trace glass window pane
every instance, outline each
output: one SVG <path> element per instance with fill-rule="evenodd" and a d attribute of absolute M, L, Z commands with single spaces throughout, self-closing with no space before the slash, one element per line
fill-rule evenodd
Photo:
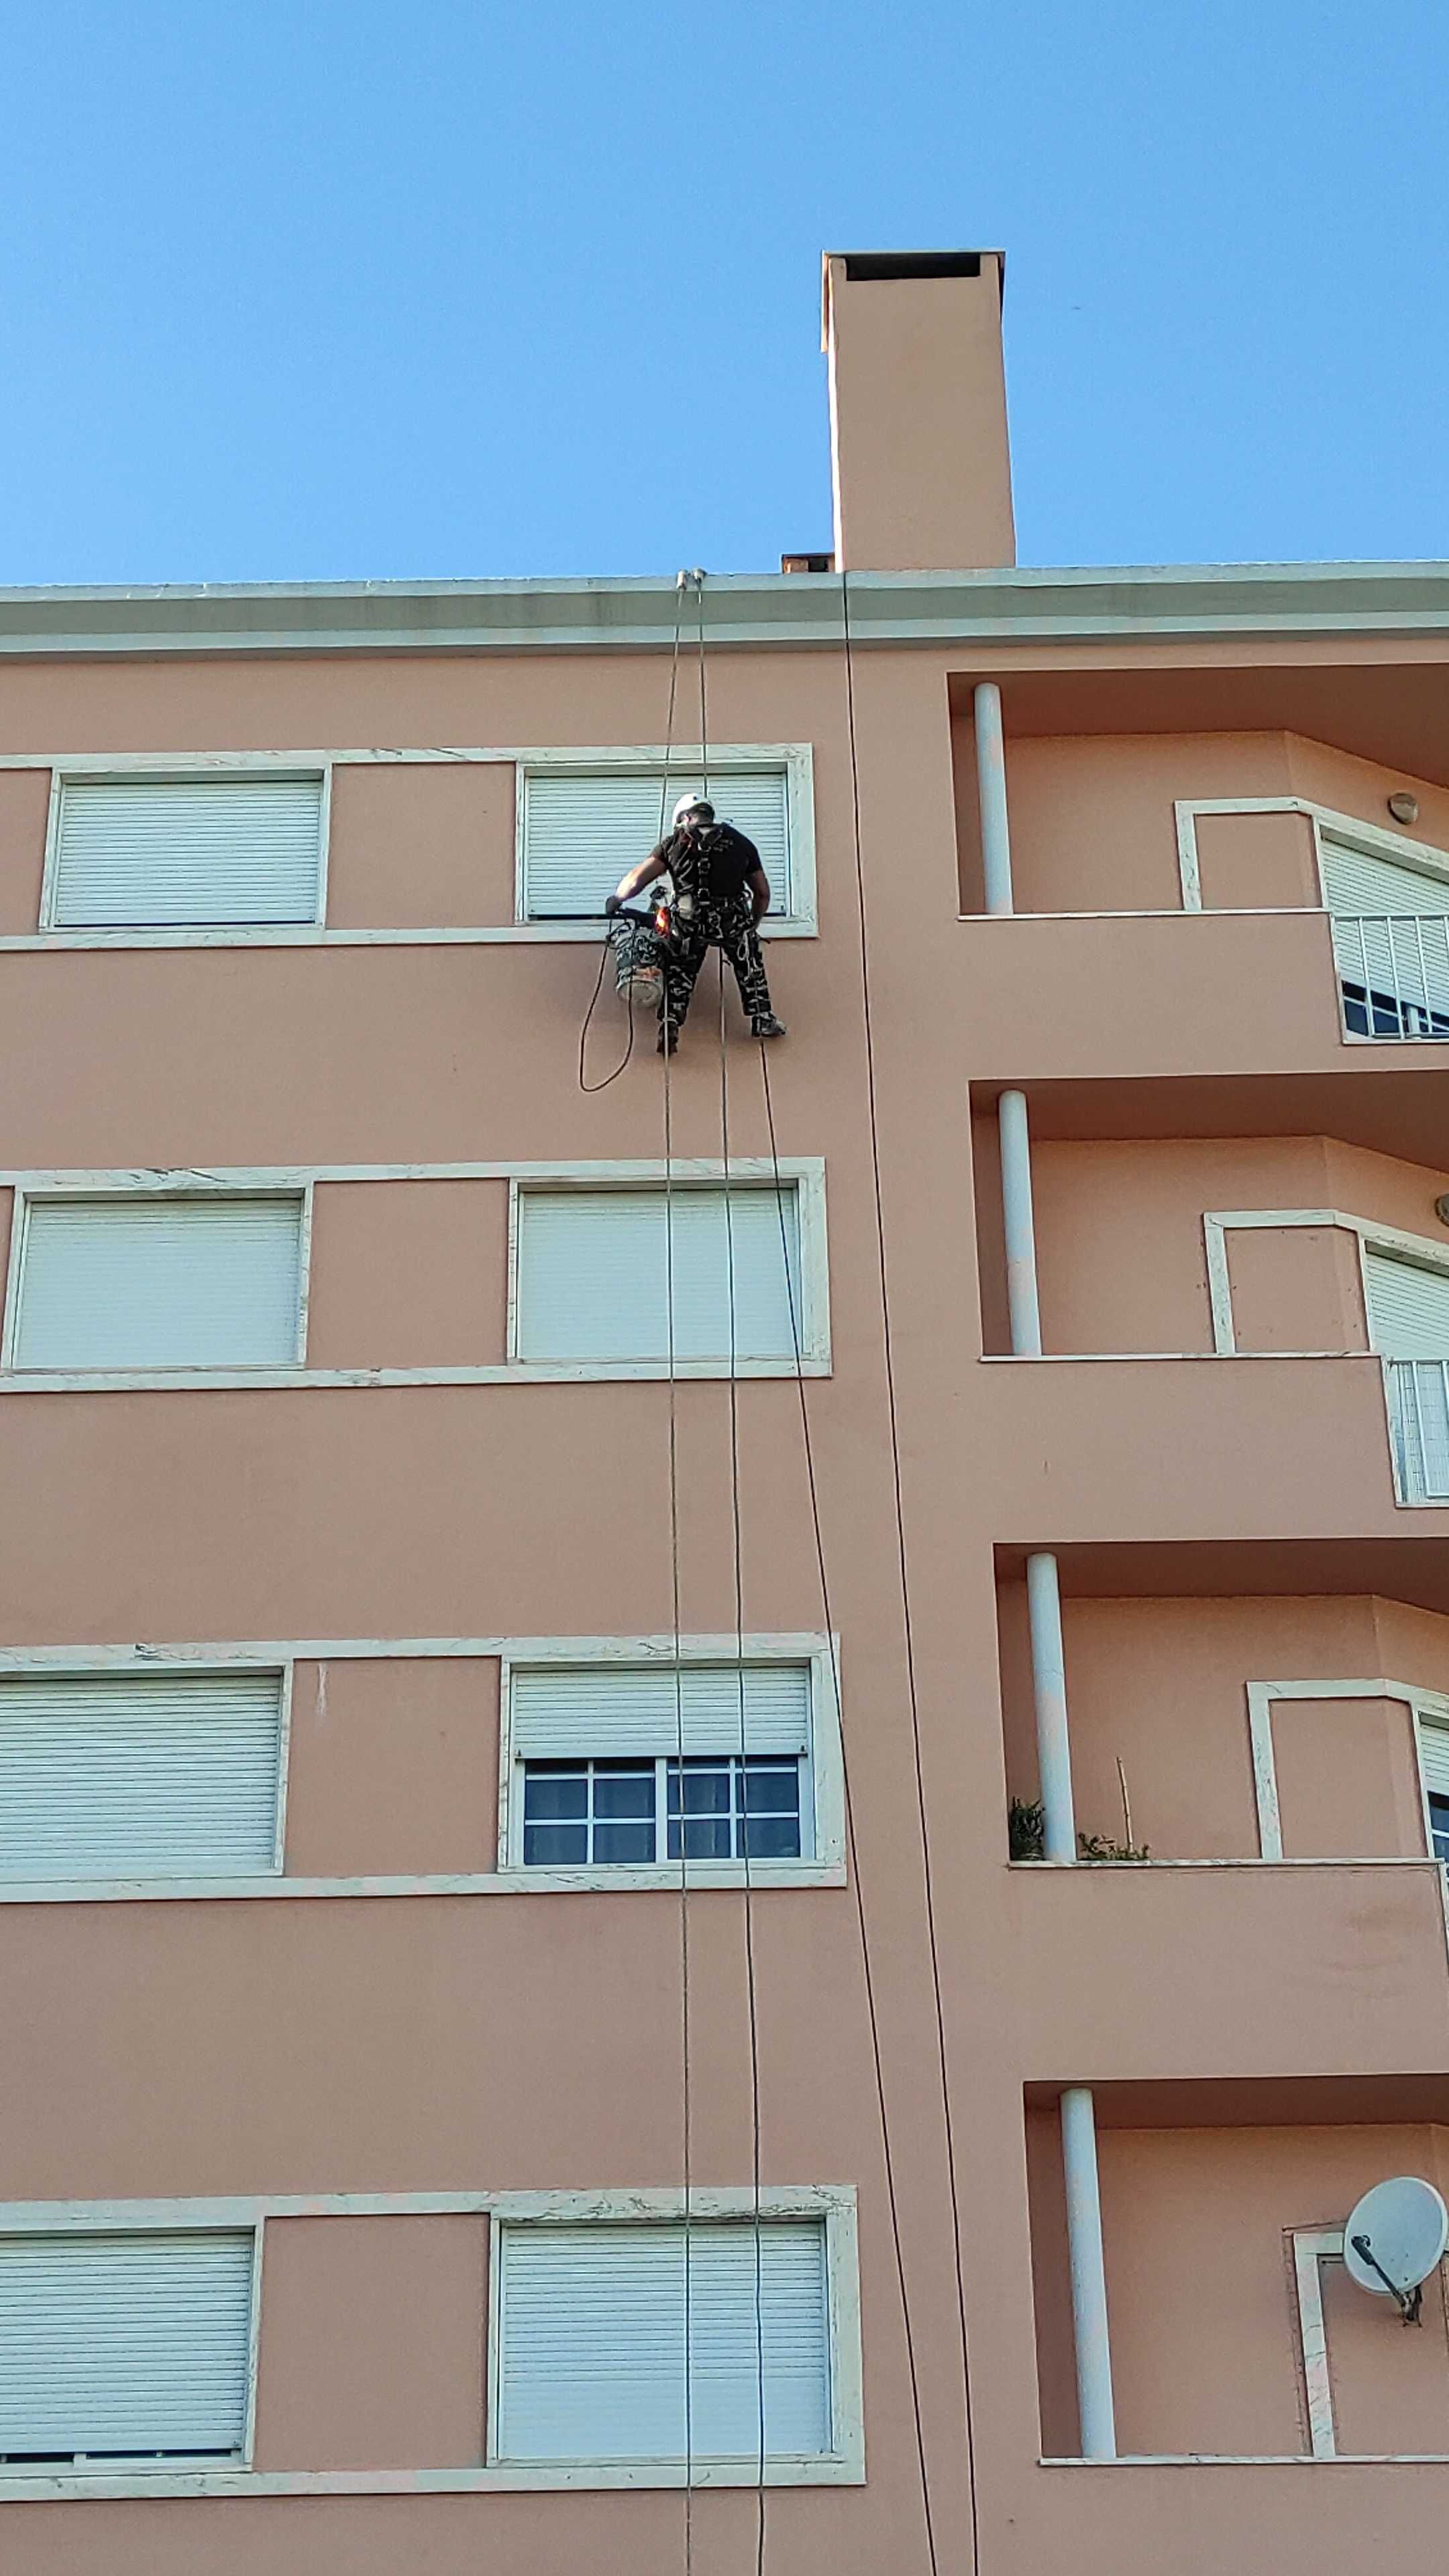
<path fill-rule="evenodd" d="M 532 1820 L 587 1817 L 587 1778 L 585 1772 L 529 1765 L 525 1773 L 525 1819 Z"/>
<path fill-rule="evenodd" d="M 593 1779 L 595 1817 L 653 1817 L 655 1800 L 655 1778 L 652 1764 L 642 1769 L 599 1765 Z"/>
<path fill-rule="evenodd" d="M 596 1822 L 594 1833 L 594 1858 L 597 1863 L 613 1865 L 651 1865 L 655 1858 L 655 1831 L 652 1815 L 647 1822 Z"/>
<path fill-rule="evenodd" d="M 1431 1793 L 1428 1801 L 1433 1845 L 1435 1857 L 1439 1860 L 1449 1862 L 1449 1798 Z"/>
<path fill-rule="evenodd" d="M 800 1858 L 800 1834 L 798 1814 L 759 1815 L 751 1813 L 745 1828 L 748 1855 L 750 1859 Z"/>
<path fill-rule="evenodd" d="M 728 1815 L 692 1818 L 685 1823 L 686 1847 L 684 1856 L 692 1860 L 729 1860 L 732 1856 L 732 1825 Z M 680 1821 L 672 1818 L 668 1827 L 668 1852 L 671 1859 L 680 1858 Z"/>
<path fill-rule="evenodd" d="M 692 1816 L 729 1814 L 732 1801 L 731 1767 L 727 1758 L 719 1762 L 700 1760 L 685 1762 L 683 1785 L 683 1812 Z M 675 1763 L 669 1767 L 669 1809 L 672 1816 L 681 1813 L 679 1765 Z"/>
<path fill-rule="evenodd" d="M 794 1762 L 767 1765 L 751 1764 L 746 1773 L 745 1806 L 751 1814 L 799 1813 L 799 1781 L 798 1764 Z"/>
<path fill-rule="evenodd" d="M 526 1866 L 557 1867 L 585 1866 L 587 1862 L 587 1824 L 552 1823 L 538 1824 L 526 1822 L 524 1832 L 524 1860 Z"/>

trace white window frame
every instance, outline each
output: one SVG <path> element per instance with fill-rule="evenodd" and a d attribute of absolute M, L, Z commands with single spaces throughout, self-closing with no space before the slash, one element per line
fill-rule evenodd
<path fill-rule="evenodd" d="M 260 2330 L 262 2241 L 266 2220 L 474 2216 L 489 2221 L 490 2240 L 503 2225 L 674 2222 L 751 2221 L 757 2208 L 763 2219 L 823 2219 L 826 2235 L 828 2351 L 831 2376 L 832 2450 L 826 2455 L 777 2455 L 766 2463 L 766 2483 L 784 2486 L 860 2485 L 865 2478 L 857 2197 L 853 2184 L 815 2184 L 693 2189 L 689 2196 L 669 2188 L 280 2194 L 214 2198 L 0 2203 L 0 2235 L 256 2231 L 247 2459 L 230 2464 L 165 2462 L 147 2470 L 111 2463 L 92 2472 L 17 2471 L 0 2474 L 0 2508 L 7 2502 L 171 2496 L 397 2495 L 400 2481 L 416 2490 L 416 2476 L 391 2464 L 362 2469 L 258 2471 L 251 2446 Z M 495 2455 L 498 2358 L 495 2260 L 490 2261 L 486 2342 L 488 2449 L 486 2462 L 428 2470 L 425 2483 L 430 2494 L 683 2488 L 683 2462 L 500 2463 Z M 753 2488 L 758 2480 L 755 2460 L 694 2461 L 696 2486 Z"/>
<path fill-rule="evenodd" d="M 692 1188 L 774 1188 L 776 1167 L 768 1157 L 731 1157 L 727 1164 L 715 1158 L 664 1161 L 562 1164 L 543 1174 L 518 1174 L 511 1179 L 508 1218 L 507 1360 L 509 1376 L 578 1380 L 663 1380 L 671 1375 L 667 1359 L 565 1362 L 528 1360 L 521 1356 L 520 1203 L 525 1190 L 551 1193 L 656 1190 L 662 1201 L 667 1185 L 679 1197 Z M 824 1159 L 781 1156 L 777 1167 L 781 1184 L 795 1191 L 797 1216 L 800 1372 L 808 1376 L 828 1375 L 831 1367 Z M 733 1373 L 737 1379 L 793 1377 L 796 1366 L 793 1352 L 775 1359 L 736 1357 Z M 731 1376 L 728 1356 L 715 1359 L 675 1359 L 675 1379 L 722 1379 Z"/>
<path fill-rule="evenodd" d="M 524 1361 L 516 1358 L 518 1262 L 517 1198 L 520 1187 L 635 1189 L 665 1184 L 663 1161 L 578 1162 L 498 1162 L 287 1167 L 0 1171 L 0 1189 L 15 1193 L 0 1343 L 0 1396 L 80 1391 L 442 1386 L 668 1379 L 668 1362 Z M 16 1370 L 10 1360 L 19 1274 L 16 1257 L 25 1204 L 34 1199 L 120 1200 L 133 1193 L 165 1198 L 283 1197 L 303 1200 L 299 1358 L 287 1365 L 72 1371 Z M 314 1195 L 317 1185 L 412 1183 L 427 1180 L 508 1183 L 508 1304 L 504 1360 L 477 1365 L 316 1368 L 305 1363 Z M 820 1157 L 780 1157 L 780 1181 L 798 1191 L 801 1374 L 812 1377 L 831 1374 L 825 1163 Z M 717 1159 L 676 1161 L 674 1186 L 722 1185 L 726 1166 Z M 767 1157 L 731 1157 L 728 1176 L 735 1187 L 773 1183 L 774 1165 Z M 774 1360 L 736 1362 L 737 1378 L 792 1378 L 796 1364 L 792 1352 Z M 717 1362 L 678 1361 L 676 1377 L 727 1378 L 726 1357 Z"/>
<path fill-rule="evenodd" d="M 687 2482 L 685 2461 L 620 2461 L 592 2458 L 512 2464 L 499 2461 L 502 2341 L 500 2327 L 501 2237 L 508 2227 L 644 2222 L 694 2226 L 782 2219 L 824 2220 L 831 2442 L 826 2454 L 767 2454 L 763 2471 L 766 2485 L 860 2484 L 865 2477 L 856 2205 L 854 2189 L 822 2186 L 806 2189 L 764 2186 L 760 2191 L 692 2189 L 688 2202 L 678 2190 L 543 2193 L 510 2196 L 511 2206 L 495 2208 L 490 2217 L 486 2438 L 488 2462 L 512 2469 L 519 2483 L 538 2488 L 681 2487 Z M 760 2474 L 756 2457 L 693 2458 L 689 2482 L 698 2487 L 754 2487 Z"/>
<path fill-rule="evenodd" d="M 1365 855 L 1412 868 L 1442 884 L 1449 884 L 1449 853 L 1301 796 L 1281 796 L 1175 799 L 1174 812 L 1183 911 L 1203 912 L 1196 826 L 1199 817 L 1295 814 L 1307 818 L 1311 827 L 1314 863 L 1319 892 L 1319 909 L 1329 910 L 1323 863 L 1323 836 L 1342 842 Z M 1302 905 L 1253 907 L 1253 911 L 1307 911 L 1316 907 Z"/>
<path fill-rule="evenodd" d="M 265 1383 L 305 1369 L 315 1182 L 309 1174 L 283 1186 L 265 1176 L 142 1173 L 77 1176 L 15 1176 L 3 1311 L 0 1315 L 0 1368 L 15 1387 L 127 1387 L 154 1384 Z M 23 1299 L 30 1212 L 37 1205 L 133 1206 L 138 1199 L 189 1204 L 262 1198 L 295 1206 L 298 1211 L 298 1294 L 294 1354 L 290 1363 L 198 1365 L 194 1362 L 126 1369 L 28 1370 L 17 1366 L 16 1351 Z"/>
<path fill-rule="evenodd" d="M 85 945 L 112 946 L 200 941 L 207 944 L 255 942 L 284 927 L 303 933 L 320 928 L 326 919 L 334 758 L 270 752 L 253 754 L 157 761 L 62 758 L 52 765 L 38 925 L 43 945 L 82 940 Z M 311 918 L 287 925 L 206 923 L 165 925 L 134 924 L 70 926 L 55 920 L 65 794 L 68 785 L 186 785 L 226 781 L 243 784 L 249 780 L 317 783 L 320 793 L 315 901 Z M 0 768 L 13 765 L 0 759 Z"/>
<path fill-rule="evenodd" d="M 37 2496 L 86 2495 L 97 2492 L 139 2494 L 190 2492 L 197 2480 L 247 2478 L 253 2473 L 260 2336 L 264 2214 L 261 2204 L 248 2205 L 247 2213 L 220 2219 L 191 2219 L 174 2215 L 189 2203 L 0 2203 L 0 2240 L 29 2236 L 86 2238 L 143 2235 L 252 2234 L 252 2253 L 243 2442 L 234 2460 L 219 2464 L 213 2455 L 170 2454 L 149 2464 L 142 2454 L 133 2463 L 113 2458 L 93 2470 L 58 2462 L 52 2467 L 0 2465 L 0 2505 Z"/>
<path fill-rule="evenodd" d="M 748 1634 L 742 1642 L 745 1665 L 807 1664 L 810 1671 L 810 1750 L 801 1762 L 801 1819 L 810 1829 L 814 1847 L 808 1859 L 661 1860 L 647 1866 L 593 1864 L 575 1868 L 528 1867 L 523 1860 L 524 1761 L 514 1748 L 513 1681 L 516 1673 L 554 1666 L 598 1666 L 602 1669 L 674 1666 L 673 1635 L 557 1639 L 511 1650 L 501 1658 L 499 1736 L 499 1879 L 535 1892 L 624 1892 L 687 1885 L 692 1888 L 790 1887 L 839 1883 L 845 1868 L 844 1778 L 840 1719 L 835 1697 L 840 1642 L 809 1632 L 796 1634 Z M 741 1654 L 740 1640 L 731 1634 L 680 1636 L 680 1664 L 733 1665 Z M 592 1759 L 611 1759 L 603 1743 Z M 738 1746 L 721 1745 L 721 1754 L 738 1753 Z"/>
<path fill-rule="evenodd" d="M 1237 1346 L 1226 1238 L 1229 1230 L 1335 1229 L 1356 1237 L 1366 1328 L 1371 1334 L 1367 1261 L 1371 1251 L 1402 1258 L 1449 1279 L 1449 1246 L 1338 1209 L 1301 1209 L 1206 1211 L 1203 1218 L 1205 1252 L 1215 1356 L 1236 1356 Z M 1280 1358 L 1344 1358 L 1377 1361 L 1383 1381 L 1386 1429 L 1396 1508 L 1449 1510 L 1443 1497 L 1414 1495 L 1404 1492 L 1394 1434 L 1392 1360 L 1368 1347 L 1363 1350 L 1315 1350 L 1273 1354 Z"/>
<path fill-rule="evenodd" d="M 710 745 L 707 756 L 710 783 L 724 802 L 725 784 L 733 773 L 775 769 L 785 776 L 790 856 L 790 910 L 769 913 L 759 927 L 770 940 L 818 936 L 813 779 L 813 746 L 808 743 Z M 534 931 L 551 925 L 528 912 L 526 829 L 527 783 L 531 775 L 583 776 L 656 771 L 663 789 L 667 762 L 671 801 L 701 778 L 707 755 L 699 743 L 677 745 L 569 747 L 527 750 L 516 753 L 515 840 L 515 922 Z M 587 923 L 560 926 L 593 938 L 599 934 Z"/>
<path fill-rule="evenodd" d="M 276 1868 L 253 1876 L 34 1880 L 0 1880 L 0 1911 L 8 1904 L 197 1901 L 387 1900 L 423 1895 L 498 1896 L 612 1893 L 681 1885 L 681 1865 L 668 1862 L 645 1872 L 526 1869 L 507 1860 L 509 1670 L 552 1663 L 673 1661 L 672 1634 L 628 1637 L 495 1635 L 482 1637 L 299 1639 L 0 1648 L 0 1680 L 262 1671 L 283 1676 Z M 498 1728 L 500 1789 L 498 1865 L 472 1872 L 407 1872 L 314 1876 L 288 1873 L 284 1853 L 296 1666 L 440 1660 L 498 1667 L 496 1717 L 491 1676 L 479 1694 L 479 1724 Z M 818 1631 L 746 1635 L 746 1658 L 812 1664 L 812 1747 L 816 1848 L 813 1860 L 750 1862 L 750 1885 L 758 1890 L 846 1885 L 843 1755 L 834 1687 L 840 1647 Z M 737 1651 L 735 1634 L 680 1638 L 681 1658 L 731 1663 Z M 744 1863 L 689 1862 L 688 1886 L 744 1886 Z"/>
<path fill-rule="evenodd" d="M 1449 1697 L 1422 1686 L 1400 1683 L 1386 1678 L 1360 1679 L 1337 1677 L 1326 1679 L 1249 1680 L 1246 1687 L 1256 1815 L 1260 1858 L 1273 1862 L 1284 1861 L 1272 1721 L 1273 1706 L 1282 1701 L 1387 1701 L 1405 1706 L 1412 1724 L 1417 1776 L 1420 1792 L 1423 1850 L 1419 1855 L 1385 1856 L 1328 1855 L 1334 1859 L 1372 1858 L 1375 1865 L 1433 1862 L 1433 1843 L 1420 1754 L 1421 1720 L 1449 1726 Z"/>
<path fill-rule="evenodd" d="M 103 1681 L 135 1676 L 216 1679 L 232 1674 L 256 1673 L 279 1681 L 277 1800 L 272 1859 L 265 1874 L 246 1873 L 229 1880 L 188 1874 L 145 1876 L 130 1874 L 119 1880 L 96 1880 L 75 1876 L 56 1879 L 0 1879 L 0 1903 L 26 1903 L 52 1894 L 60 1902 L 93 1902 L 97 1895 L 130 1890 L 139 1901 L 175 1889 L 190 1892 L 200 1887 L 217 1891 L 272 1892 L 284 1875 L 293 1698 L 296 1663 L 305 1658 L 294 1649 L 272 1651 L 242 1646 L 208 1654 L 203 1649 L 113 1648 L 99 1657 L 84 1650 L 0 1650 L 0 1681 Z"/>

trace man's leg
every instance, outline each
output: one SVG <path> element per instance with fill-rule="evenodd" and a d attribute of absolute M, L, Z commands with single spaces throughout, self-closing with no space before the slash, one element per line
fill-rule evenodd
<path fill-rule="evenodd" d="M 747 896 L 721 919 L 720 942 L 733 968 L 743 1008 L 750 1017 L 755 1035 L 781 1033 L 773 1012 L 762 951 L 751 902 Z M 761 1024 L 770 1023 L 767 1031 Z"/>
<path fill-rule="evenodd" d="M 658 1050 L 673 1052 L 688 1012 L 695 984 L 706 952 L 707 943 L 693 926 L 666 950 L 664 974 L 665 985 Z"/>

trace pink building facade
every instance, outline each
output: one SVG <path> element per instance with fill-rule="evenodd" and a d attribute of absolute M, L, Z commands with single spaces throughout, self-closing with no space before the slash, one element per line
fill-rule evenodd
<path fill-rule="evenodd" d="M 1449 2173 L 1449 580 L 1440 566 L 1015 570 L 995 254 L 826 261 L 836 560 L 826 572 L 711 578 L 688 596 L 671 742 L 672 579 L 0 596 L 0 1096 L 5 1100 L 0 1653 L 0 2533 L 15 2576 L 363 2576 L 752 2570 L 804 2576 L 1276 2565 L 1356 2575 L 1385 2545 L 1429 2557 L 1449 2499 L 1449 2314 L 1435 2273 L 1416 2328 L 1345 2275 L 1343 2222 L 1377 2180 Z M 777 894 L 766 958 L 789 1038 L 763 1062 L 707 970 L 668 1087 L 646 1034 L 608 1089 L 577 1078 L 603 902 L 671 781 L 702 781 L 697 625 L 706 635 L 709 787 L 762 846 Z M 609 991 L 589 1040 L 594 1082 L 624 1049 Z"/>

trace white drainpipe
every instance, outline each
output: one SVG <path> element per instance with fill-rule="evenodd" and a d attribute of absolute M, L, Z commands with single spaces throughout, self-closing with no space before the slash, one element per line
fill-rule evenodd
<path fill-rule="evenodd" d="M 1074 2085 L 1062 2091 L 1060 2111 L 1081 2448 L 1086 2458 L 1109 2459 L 1116 2457 L 1114 2414 L 1093 2096 L 1089 2088 Z M 1074 1863 L 1076 1847 L 1058 1561 L 1054 1553 L 1036 1550 L 1026 1560 L 1031 1652 L 1045 1858 Z M 1008 1089 L 999 1099 L 999 1131 L 1012 1352 L 1016 1355 L 1041 1356 L 1042 1343 L 1037 1285 L 1027 1102 L 1023 1092 Z"/>
<path fill-rule="evenodd" d="M 980 682 L 974 690 L 976 760 L 985 888 L 985 909 L 990 915 L 1011 915 L 1013 907 L 1002 712 L 1000 690 L 994 682 Z"/>

